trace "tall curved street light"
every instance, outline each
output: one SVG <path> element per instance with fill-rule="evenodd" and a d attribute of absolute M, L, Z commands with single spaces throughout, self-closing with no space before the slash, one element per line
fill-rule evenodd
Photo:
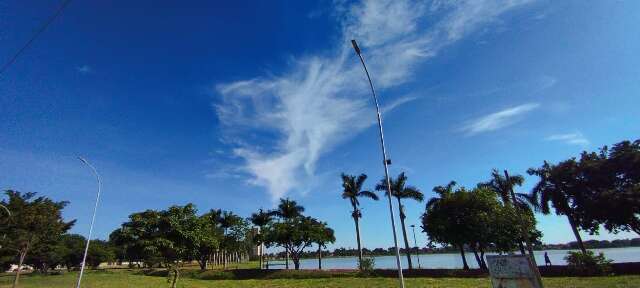
<path fill-rule="evenodd" d="M 82 157 L 78 157 L 79 160 L 91 169 L 96 178 L 98 184 L 96 197 L 94 209 L 89 232 L 88 236 L 81 265 L 81 268 L 77 282 L 76 288 L 80 288 L 81 282 L 83 276 L 84 268 L 85 270 L 86 259 L 89 247 L 95 220 L 97 210 L 100 197 L 101 189 L 101 181 L 100 176 L 94 166 L 91 165 L 87 160 Z"/>
<path fill-rule="evenodd" d="M 400 259 L 400 253 L 397 239 L 393 209 L 391 195 L 391 186 L 388 169 L 388 165 L 390 164 L 390 159 L 387 158 L 382 124 L 382 118 L 377 97 L 373 86 L 372 81 L 360 50 L 355 40 L 351 40 L 352 45 L 362 64 L 369 83 L 376 108 L 379 131 L 385 176 L 385 180 L 387 185 L 387 194 L 394 241 L 396 256 L 396 261 L 399 279 L 401 288 L 405 288 L 402 269 Z"/>

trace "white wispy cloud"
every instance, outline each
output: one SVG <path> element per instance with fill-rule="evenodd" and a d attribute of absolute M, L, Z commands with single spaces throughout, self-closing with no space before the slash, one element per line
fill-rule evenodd
<path fill-rule="evenodd" d="M 81 65 L 83 66 L 76 67 L 77 72 L 79 72 L 81 74 L 87 74 L 93 72 L 93 68 L 87 65 Z"/>
<path fill-rule="evenodd" d="M 292 190 L 305 190 L 301 187 L 314 174 L 316 162 L 321 155 L 374 123 L 374 115 L 371 110 L 366 79 L 348 40 L 357 39 L 364 53 L 375 84 L 379 90 L 386 112 L 416 97 L 389 99 L 384 89 L 403 84 L 415 77 L 416 67 L 435 55 L 442 49 L 474 31 L 480 26 L 495 21 L 497 16 L 515 7 L 525 4 L 529 0 L 515 1 L 482 0 L 446 2 L 436 1 L 426 2 L 407 0 L 382 0 L 378 1 L 365 1 L 348 6 L 337 5 L 334 14 L 341 18 L 342 35 L 334 50 L 312 55 L 295 57 L 287 71 L 273 76 L 273 72 L 250 79 L 229 83 L 220 83 L 215 86 L 220 98 L 213 104 L 224 131 L 223 142 L 234 146 L 234 154 L 243 159 L 245 163 L 242 169 L 250 175 L 250 183 L 265 187 L 274 200 Z M 253 141 L 254 133 L 264 133 L 277 140 L 266 145 L 260 145 Z"/>
<path fill-rule="evenodd" d="M 527 103 L 492 113 L 470 121 L 462 127 L 462 131 L 469 135 L 473 135 L 486 132 L 495 131 L 513 124 L 521 120 L 523 115 L 539 107 L 539 103 Z"/>
<path fill-rule="evenodd" d="M 557 141 L 572 145 L 576 145 L 585 146 L 590 144 L 590 142 L 582 133 L 578 132 L 562 134 L 557 134 L 546 137 L 545 140 L 550 141 Z"/>

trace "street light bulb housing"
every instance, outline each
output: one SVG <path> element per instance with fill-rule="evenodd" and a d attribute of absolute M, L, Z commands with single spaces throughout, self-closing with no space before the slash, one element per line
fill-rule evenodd
<path fill-rule="evenodd" d="M 361 53 L 360 49 L 356 41 L 355 40 L 351 40 L 352 45 L 356 53 L 356 54 L 360 55 Z"/>

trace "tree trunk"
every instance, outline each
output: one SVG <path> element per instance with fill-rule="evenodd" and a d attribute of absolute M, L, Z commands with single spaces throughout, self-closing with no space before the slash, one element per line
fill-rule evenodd
<path fill-rule="evenodd" d="M 488 269 L 487 265 L 484 258 L 485 252 L 483 247 L 481 245 L 480 250 L 480 257 L 482 264 L 482 268 L 483 266 L 485 270 Z"/>
<path fill-rule="evenodd" d="M 263 269 L 263 245 L 264 244 L 260 243 L 259 254 L 259 264 L 260 269 Z"/>
<path fill-rule="evenodd" d="M 519 249 L 522 255 L 526 255 L 525 249 L 523 244 L 522 241 L 523 240 L 518 240 L 518 243 Z"/>
<path fill-rule="evenodd" d="M 586 249 L 583 242 L 578 230 L 578 228 L 573 218 L 569 215 L 567 215 L 567 217 L 569 221 L 571 227 L 578 244 L 578 245 L 582 252 L 586 254 Z"/>
<path fill-rule="evenodd" d="M 179 275 L 179 267 L 178 269 L 177 264 L 175 264 L 176 266 L 174 268 L 174 276 L 172 280 L 171 288 L 175 288 L 176 287 Z"/>
<path fill-rule="evenodd" d="M 285 267 L 288 271 L 289 267 L 289 249 L 287 248 L 285 248 Z"/>
<path fill-rule="evenodd" d="M 463 244 L 459 245 L 460 253 L 462 258 L 463 264 L 463 270 L 469 270 L 469 267 L 466 260 Z"/>
<path fill-rule="evenodd" d="M 294 262 L 294 268 L 295 270 L 299 270 L 300 268 L 300 263 L 299 258 L 295 257 L 292 257 L 292 261 Z"/>
<path fill-rule="evenodd" d="M 482 261 L 479 256 L 476 248 L 475 245 L 470 245 L 472 251 L 477 262 L 479 268 L 483 270 L 484 270 L 484 268 L 482 262 Z"/>
<path fill-rule="evenodd" d="M 533 250 L 533 246 L 529 240 L 527 239 L 526 243 L 527 248 L 532 264 L 537 267 L 537 263 L 535 259 L 534 251 Z"/>
<path fill-rule="evenodd" d="M 18 286 L 21 270 L 25 258 L 27 254 L 28 249 L 24 249 L 24 250 L 20 252 L 20 255 L 18 267 L 16 273 L 12 287 L 15 288 Z"/>
<path fill-rule="evenodd" d="M 207 256 L 200 256 L 198 260 L 199 265 L 201 270 L 206 270 L 207 262 Z"/>
<path fill-rule="evenodd" d="M 410 252 L 410 248 L 407 235 L 405 224 L 404 220 L 405 220 L 406 216 L 404 213 L 404 209 L 401 203 L 400 198 L 397 198 L 400 212 L 400 218 L 402 229 L 404 239 L 405 247 L 405 251 L 407 259 L 408 265 L 408 269 L 413 269 L 411 256 Z"/>
<path fill-rule="evenodd" d="M 361 245 L 360 231 L 359 226 L 358 211 L 356 210 L 354 210 L 354 220 L 355 224 L 357 241 L 358 255 L 358 266 L 360 270 L 361 268 L 361 264 L 363 256 Z"/>
<path fill-rule="evenodd" d="M 322 268 L 322 253 L 321 249 L 322 245 L 318 244 L 318 269 L 321 270 Z"/>

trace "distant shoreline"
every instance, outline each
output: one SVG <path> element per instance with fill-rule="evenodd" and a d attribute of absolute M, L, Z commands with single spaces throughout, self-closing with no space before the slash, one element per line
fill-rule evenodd
<path fill-rule="evenodd" d="M 604 249 L 621 248 L 640 247 L 640 238 L 634 238 L 632 239 L 625 239 L 609 241 L 605 240 L 600 241 L 596 240 L 589 240 L 584 242 L 587 249 Z M 580 250 L 576 242 L 569 242 L 571 243 L 559 244 L 545 244 L 534 247 L 533 251 L 569 250 Z M 332 252 L 323 251 L 322 258 L 344 258 L 357 257 L 356 249 L 337 248 Z M 458 249 L 450 248 L 428 249 L 424 248 L 419 251 L 419 255 L 442 254 L 459 254 Z M 373 250 L 363 249 L 364 254 L 368 257 L 394 256 L 393 251 L 386 253 L 374 252 L 379 251 L 383 248 L 377 248 Z M 317 259 L 316 251 L 310 251 L 305 253 L 305 255 L 300 259 Z M 335 253 L 341 254 L 342 253 L 350 253 L 347 255 L 335 255 Z M 486 253 L 491 253 L 495 251 L 489 249 Z M 283 258 L 278 258 L 275 260 L 283 260 Z M 470 250 L 464 249 L 468 252 L 472 252 Z M 415 255 L 415 251 L 411 253 Z M 401 251 L 402 255 L 405 252 Z"/>

